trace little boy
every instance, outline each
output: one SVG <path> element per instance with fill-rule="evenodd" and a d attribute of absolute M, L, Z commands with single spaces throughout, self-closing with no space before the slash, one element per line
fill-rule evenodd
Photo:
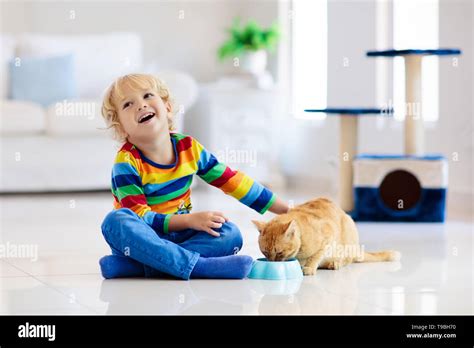
<path fill-rule="evenodd" d="M 246 277 L 250 270 L 253 260 L 250 256 L 234 255 L 242 248 L 242 237 L 238 228 L 221 212 L 203 212 L 191 213 L 191 183 L 195 173 L 208 183 L 220 189 L 261 214 L 269 210 L 277 214 L 287 213 L 288 205 L 275 196 L 271 191 L 241 172 L 233 170 L 221 163 L 196 140 L 190 136 L 172 132 L 173 103 L 168 89 L 163 82 L 151 75 L 131 74 L 119 78 L 110 86 L 105 95 L 102 108 L 102 114 L 115 136 L 123 145 L 117 154 L 112 171 L 112 189 L 115 209 L 106 216 L 102 225 L 102 234 L 112 250 L 112 255 L 104 257 L 99 261 L 104 278 L 130 277 L 154 277 L 166 274 L 182 279 L 197 278 L 218 278 L 241 279 Z"/>

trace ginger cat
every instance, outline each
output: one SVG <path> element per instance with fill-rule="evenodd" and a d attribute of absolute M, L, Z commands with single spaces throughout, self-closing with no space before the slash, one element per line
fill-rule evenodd
<path fill-rule="evenodd" d="M 396 261 L 400 259 L 400 253 L 396 251 L 364 252 L 364 247 L 359 245 L 358 231 L 352 218 L 334 203 L 327 198 L 317 198 L 292 208 L 285 214 L 279 215 L 268 222 L 252 221 L 260 232 L 259 239 L 259 248 L 269 261 L 282 261 L 296 257 L 302 266 L 304 275 L 314 275 L 318 268 L 331 269 L 335 270 L 354 262 L 365 262 Z"/>

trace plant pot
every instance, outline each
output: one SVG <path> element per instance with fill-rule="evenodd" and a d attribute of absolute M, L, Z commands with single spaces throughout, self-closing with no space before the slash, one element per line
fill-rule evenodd
<path fill-rule="evenodd" d="M 258 51 L 253 51 L 244 53 L 240 59 L 240 68 L 244 71 L 256 75 L 260 75 L 265 72 L 266 67 L 267 63 L 267 52 L 264 50 L 260 50 Z"/>

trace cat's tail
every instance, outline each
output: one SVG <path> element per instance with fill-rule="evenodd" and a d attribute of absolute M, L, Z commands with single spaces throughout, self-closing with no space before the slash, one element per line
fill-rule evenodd
<path fill-rule="evenodd" d="M 382 251 L 380 252 L 364 252 L 359 258 L 354 261 L 357 262 L 373 262 L 394 261 L 399 261 L 401 258 L 401 253 L 397 251 Z"/>

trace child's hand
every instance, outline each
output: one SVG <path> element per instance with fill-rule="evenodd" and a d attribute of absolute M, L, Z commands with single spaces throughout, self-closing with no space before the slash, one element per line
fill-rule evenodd
<path fill-rule="evenodd" d="M 228 218 L 224 216 L 224 214 L 220 212 L 200 212 L 196 213 L 190 213 L 188 216 L 188 222 L 189 228 L 206 232 L 213 236 L 218 237 L 221 235 L 212 229 L 213 228 L 217 229 L 221 227 L 224 222 L 228 221 Z"/>

